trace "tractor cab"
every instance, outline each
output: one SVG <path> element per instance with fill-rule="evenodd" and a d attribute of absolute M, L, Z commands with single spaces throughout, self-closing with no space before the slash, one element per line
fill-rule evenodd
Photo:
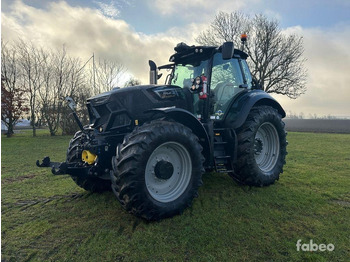
<path fill-rule="evenodd" d="M 197 118 L 203 121 L 208 119 L 217 120 L 222 120 L 230 107 L 232 99 L 245 91 L 252 89 L 252 77 L 246 62 L 247 54 L 240 50 L 234 48 L 232 42 L 227 42 L 220 47 L 204 46 L 189 46 L 184 43 L 180 43 L 174 48 L 176 53 L 169 58 L 171 64 L 159 67 L 158 69 L 166 69 L 171 70 L 165 80 L 165 84 L 170 85 L 178 86 L 184 89 L 184 91 L 190 93 L 193 105 L 192 112 Z"/>

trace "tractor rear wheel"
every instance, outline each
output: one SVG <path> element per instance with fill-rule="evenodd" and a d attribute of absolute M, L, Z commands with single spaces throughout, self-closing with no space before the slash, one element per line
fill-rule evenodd
<path fill-rule="evenodd" d="M 117 198 L 124 208 L 131 213 L 149 220 L 158 220 L 164 218 L 173 216 L 182 212 L 186 207 L 190 206 L 195 196 L 197 196 L 197 191 L 202 182 L 203 166 L 204 158 L 201 153 L 202 149 L 197 138 L 190 129 L 176 122 L 163 121 L 157 120 L 136 128 L 135 130 L 124 138 L 123 144 L 117 147 L 116 157 L 113 158 L 112 163 L 114 172 L 111 174 L 112 184 L 112 188 Z"/>
<path fill-rule="evenodd" d="M 236 174 L 239 181 L 247 185 L 260 186 L 266 186 L 272 184 L 279 179 L 279 175 L 283 172 L 283 166 L 285 163 L 287 141 L 286 140 L 286 133 L 282 119 L 277 110 L 269 106 L 256 106 L 258 107 L 253 107 L 247 118 L 246 122 L 239 129 L 237 133 L 238 139 L 237 161 L 235 167 Z"/>
<path fill-rule="evenodd" d="M 74 182 L 80 187 L 88 191 L 98 193 L 111 190 L 111 184 L 110 180 L 102 179 L 92 175 L 84 174 L 77 175 L 71 175 Z M 67 155 L 66 162 L 69 163 L 76 163 L 83 164 L 81 156 L 82 151 L 79 145 L 83 135 L 81 131 L 78 131 L 71 140 L 69 144 L 69 147 L 67 151 Z"/>

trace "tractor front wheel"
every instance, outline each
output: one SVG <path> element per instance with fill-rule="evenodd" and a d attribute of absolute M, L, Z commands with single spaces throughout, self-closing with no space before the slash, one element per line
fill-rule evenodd
<path fill-rule="evenodd" d="M 193 199 L 197 194 L 198 187 L 202 184 L 202 173 L 204 173 L 203 165 L 204 159 L 201 153 L 202 149 L 197 138 L 190 129 L 176 122 L 162 121 L 158 120 L 147 123 L 140 127 L 138 127 L 131 133 L 125 137 L 123 144 L 117 147 L 116 157 L 112 161 L 114 171 L 111 175 L 112 181 L 112 188 L 119 201 L 126 210 L 140 217 L 150 220 L 158 220 L 164 218 L 173 216 L 180 213 L 187 207 L 191 205 Z"/>

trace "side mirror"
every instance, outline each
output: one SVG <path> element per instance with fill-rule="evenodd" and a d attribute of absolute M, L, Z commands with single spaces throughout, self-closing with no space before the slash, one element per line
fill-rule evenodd
<path fill-rule="evenodd" d="M 232 58 L 234 53 L 234 43 L 232 42 L 225 42 L 222 46 L 222 58 L 223 60 L 227 60 Z"/>

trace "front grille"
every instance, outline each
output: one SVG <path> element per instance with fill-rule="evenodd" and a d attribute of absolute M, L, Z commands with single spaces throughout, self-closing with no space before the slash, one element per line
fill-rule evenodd
<path fill-rule="evenodd" d="M 90 123 L 96 128 L 102 127 L 106 131 L 110 131 L 117 128 L 128 126 L 133 122 L 129 114 L 130 112 L 127 111 L 125 105 L 123 105 L 123 102 L 128 102 L 128 96 L 121 95 L 109 97 L 109 99 L 106 103 L 102 104 L 100 103 L 96 104 L 94 99 L 88 102 L 87 106 L 90 118 Z"/>
<path fill-rule="evenodd" d="M 87 106 L 89 118 L 90 120 L 90 124 L 93 124 L 95 122 L 96 118 L 96 116 L 93 111 L 92 107 L 90 103 L 89 103 L 85 106 Z"/>
<path fill-rule="evenodd" d="M 95 126 L 106 123 L 107 122 L 111 112 L 110 111 L 107 107 L 105 103 L 104 105 L 100 105 L 95 107 L 96 110 L 99 116 L 96 120 L 95 122 Z"/>
<path fill-rule="evenodd" d="M 113 123 L 111 128 L 115 128 L 119 127 L 128 126 L 131 124 L 131 120 L 127 114 L 125 113 L 120 113 L 122 114 L 115 115 Z"/>

